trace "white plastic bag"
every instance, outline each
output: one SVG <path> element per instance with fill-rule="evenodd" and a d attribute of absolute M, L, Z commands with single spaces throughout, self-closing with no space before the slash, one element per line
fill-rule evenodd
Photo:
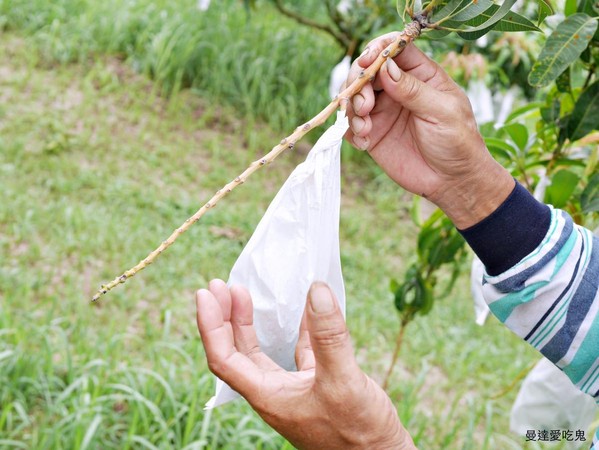
<path fill-rule="evenodd" d="M 475 255 L 473 258 L 471 268 L 471 294 L 474 300 L 475 320 L 479 326 L 483 326 L 490 312 L 490 310 L 484 298 L 482 288 L 482 281 L 485 269 L 481 260 Z"/>
<path fill-rule="evenodd" d="M 338 112 L 336 123 L 325 132 L 310 152 L 305 162 L 297 166 L 275 197 L 232 269 L 228 284 L 245 286 L 252 296 L 254 307 L 254 324 L 262 351 L 286 370 L 296 370 L 294 356 L 299 328 L 310 284 L 317 280 L 326 282 L 334 292 L 343 311 L 345 311 L 345 297 L 339 250 L 340 172 L 340 149 L 343 136 L 348 128 L 348 121 L 344 113 Z M 237 398 L 238 394 L 217 378 L 216 393 L 205 406 L 209 409 Z"/>
<path fill-rule="evenodd" d="M 329 94 L 331 98 L 336 97 L 339 93 L 343 84 L 347 79 L 350 71 L 351 65 L 351 57 L 346 55 L 332 70 L 330 75 L 329 88 Z"/>
<path fill-rule="evenodd" d="M 511 411 L 510 424 L 511 431 L 525 437 L 527 430 L 588 430 L 597 413 L 597 407 L 592 397 L 584 393 L 574 386 L 569 378 L 549 360 L 542 358 L 525 378 Z M 588 441 L 579 443 L 588 447 Z"/>

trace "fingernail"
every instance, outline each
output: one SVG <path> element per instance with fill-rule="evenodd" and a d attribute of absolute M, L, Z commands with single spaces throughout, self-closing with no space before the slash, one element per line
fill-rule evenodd
<path fill-rule="evenodd" d="M 396 82 L 398 82 L 402 74 L 401 70 L 397 65 L 392 58 L 388 58 L 386 62 L 386 64 L 387 70 L 391 78 Z"/>
<path fill-rule="evenodd" d="M 362 107 L 365 101 L 364 97 L 360 94 L 356 94 L 353 98 L 353 102 L 352 100 L 354 110 L 357 111 Z"/>
<path fill-rule="evenodd" d="M 369 51 L 370 51 L 369 47 L 366 47 L 359 57 L 358 58 L 360 61 L 363 58 L 367 55 L 368 55 Z"/>
<path fill-rule="evenodd" d="M 310 303 L 312 308 L 315 313 L 326 313 L 332 311 L 334 308 L 333 297 L 331 292 L 328 286 L 321 282 L 316 282 L 311 285 L 309 292 L 309 297 Z"/>
<path fill-rule="evenodd" d="M 363 129 L 365 124 L 365 120 L 358 116 L 356 116 L 352 118 L 351 123 L 352 130 L 354 133 L 358 133 Z"/>
<path fill-rule="evenodd" d="M 354 136 L 353 141 L 354 145 L 359 149 L 364 151 L 368 149 L 369 145 L 369 141 L 367 138 L 358 136 Z"/>

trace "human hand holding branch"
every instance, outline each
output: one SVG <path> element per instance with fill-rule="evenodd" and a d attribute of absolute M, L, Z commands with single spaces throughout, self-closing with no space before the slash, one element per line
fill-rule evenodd
<path fill-rule="evenodd" d="M 348 108 L 351 127 L 345 137 L 358 148 L 368 151 L 372 157 L 394 181 L 411 192 L 427 198 L 444 210 L 458 228 L 464 229 L 484 219 L 505 200 L 514 187 L 514 181 L 509 173 L 491 157 L 478 130 L 470 104 L 464 92 L 441 68 L 414 45 L 408 45 L 404 51 L 384 64 L 373 82 L 366 84 L 352 100 L 352 108 Z M 354 62 L 348 81 L 352 82 L 361 70 L 371 65 L 378 52 L 396 38 L 397 33 L 390 33 L 376 39 L 369 44 L 367 52 Z"/>

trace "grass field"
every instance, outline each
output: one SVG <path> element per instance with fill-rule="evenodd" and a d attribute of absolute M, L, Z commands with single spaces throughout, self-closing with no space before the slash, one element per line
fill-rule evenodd
<path fill-rule="evenodd" d="M 281 183 L 305 154 L 305 145 L 256 175 L 198 223 L 152 266 L 94 306 L 88 302 L 98 285 L 130 267 L 150 251 L 217 189 L 284 136 L 232 104 L 223 104 L 209 96 L 182 89 L 166 101 L 157 85 L 133 70 L 135 63 L 111 54 L 60 61 L 45 56 L 36 33 L 10 31 L 0 35 L 0 339 L 0 448 L 47 449 L 200 449 L 292 449 L 241 400 L 208 413 L 202 410 L 215 385 L 207 368 L 195 325 L 193 293 L 213 277 L 227 278 L 228 272 Z M 508 432 L 508 413 L 517 389 L 499 398 L 490 398 L 505 389 L 538 356 L 493 319 L 484 327 L 475 326 L 466 275 L 449 295 L 441 293 L 432 314 L 411 324 L 389 394 L 420 449 L 495 449 L 544 448 Z M 344 159 L 342 170 L 341 252 L 348 302 L 348 322 L 362 368 L 380 381 L 389 361 L 398 324 L 387 285 L 412 261 L 416 231 L 409 218 L 410 198 L 364 160 Z M 296 102 L 303 97 L 297 85 Z"/>

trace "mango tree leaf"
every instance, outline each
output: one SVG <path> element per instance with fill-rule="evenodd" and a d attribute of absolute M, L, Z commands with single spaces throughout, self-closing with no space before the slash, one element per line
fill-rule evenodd
<path fill-rule="evenodd" d="M 577 0 L 566 0 L 564 8 L 564 13 L 566 17 L 568 17 L 576 13 L 577 11 Z"/>
<path fill-rule="evenodd" d="M 403 25 L 410 22 L 412 20 L 411 19 L 407 10 L 407 0 L 397 0 L 396 5 L 397 12 L 399 17 L 402 24 Z"/>
<path fill-rule="evenodd" d="M 596 17 L 599 13 L 599 2 L 596 0 L 581 0 L 578 5 L 577 11 L 581 13 L 585 13 L 591 17 Z M 596 41 L 599 41 L 599 27 L 595 32 L 593 39 Z"/>
<path fill-rule="evenodd" d="M 579 180 L 579 176 L 569 170 L 563 169 L 555 173 L 551 178 L 551 183 L 547 188 L 545 194 L 545 201 L 557 208 L 561 208 L 565 206 L 574 191 Z"/>
<path fill-rule="evenodd" d="M 599 210 L 599 174 L 594 174 L 590 179 L 587 185 L 583 191 L 581 195 L 581 206 L 583 213 L 598 212 Z"/>
<path fill-rule="evenodd" d="M 556 80 L 556 85 L 559 92 L 566 93 L 571 92 L 570 67 L 567 67 L 564 72 L 562 72 Z"/>
<path fill-rule="evenodd" d="M 462 28 L 465 22 L 474 18 L 488 9 L 493 5 L 492 0 L 452 0 L 434 14 L 430 22 L 434 24 L 442 20 L 442 26 L 454 29 Z M 442 29 L 431 29 L 426 32 L 426 36 L 431 39 L 441 39 L 448 35 L 451 31 Z"/>
<path fill-rule="evenodd" d="M 549 104 L 544 106 L 540 110 L 541 116 L 545 122 L 551 124 L 555 124 L 555 123 L 559 117 L 561 108 L 561 103 L 559 98 L 553 98 Z"/>
<path fill-rule="evenodd" d="M 475 40 L 486 34 L 492 30 L 502 32 L 534 31 L 541 31 L 537 26 L 524 17 L 514 12 L 509 12 L 508 16 L 495 24 L 482 30 L 473 32 L 465 31 L 458 33 L 464 40 Z M 492 8 L 498 8 L 495 4 Z"/>
<path fill-rule="evenodd" d="M 539 109 L 545 105 L 541 102 L 530 102 L 513 110 L 507 117 L 505 121 L 507 123 L 509 123 L 520 116 L 524 116 L 531 112 L 531 111 Z"/>
<path fill-rule="evenodd" d="M 447 17 L 457 12 L 464 0 L 452 0 L 440 7 L 435 9 L 429 21 L 434 24 Z"/>
<path fill-rule="evenodd" d="M 490 17 L 484 17 L 482 22 L 476 26 L 469 28 L 465 30 L 464 34 L 473 33 L 479 31 L 490 30 L 493 26 L 507 15 L 510 11 L 511 7 L 515 4 L 516 0 L 505 0 L 495 11 L 490 14 Z"/>
<path fill-rule="evenodd" d="M 523 125 L 519 123 L 513 123 L 502 127 L 508 134 L 512 140 L 518 147 L 522 152 L 526 148 L 528 140 L 528 132 L 527 128 Z"/>
<path fill-rule="evenodd" d="M 592 131 L 599 128 L 599 80 L 593 83 L 581 94 L 576 103 L 570 117 L 567 130 L 569 139 L 573 141 L 580 139 Z"/>
<path fill-rule="evenodd" d="M 434 39 L 435 40 L 444 38 L 449 34 L 452 32 L 448 30 L 438 29 L 429 29 L 427 28 L 423 34 L 430 39 Z M 443 24 L 449 26 L 451 25 L 447 22 Z"/>
<path fill-rule="evenodd" d="M 526 18 L 510 10 L 507 15 L 497 23 L 479 31 L 471 32 L 467 29 L 459 35 L 466 40 L 472 40 L 477 39 L 492 29 L 496 31 L 508 32 L 527 31 L 541 31 L 539 28 Z M 500 8 L 498 5 L 492 5 L 491 7 L 475 18 L 467 22 L 466 25 L 475 26 L 488 22 L 491 18 Z"/>
<path fill-rule="evenodd" d="M 463 0 L 456 12 L 456 13 L 451 19 L 455 22 L 466 22 L 477 17 L 484 12 L 490 8 L 493 4 L 493 2 L 489 0 Z"/>
<path fill-rule="evenodd" d="M 568 125 L 572 114 L 567 114 L 562 116 L 561 116 L 556 120 L 556 124 L 558 128 L 558 144 L 561 146 L 565 142 L 568 137 Z"/>
<path fill-rule="evenodd" d="M 538 8 L 537 25 L 539 25 L 543 22 L 546 17 L 553 14 L 554 10 L 550 0 L 538 0 L 538 4 L 539 6 Z"/>
<path fill-rule="evenodd" d="M 484 138 L 487 147 L 493 156 L 501 156 L 509 160 L 513 158 L 517 154 L 517 150 L 508 143 L 503 140 L 497 138 L 491 137 Z"/>
<path fill-rule="evenodd" d="M 566 18 L 553 32 L 548 38 L 543 48 L 528 77 L 529 84 L 536 87 L 542 87 L 547 85 L 554 80 L 571 64 L 580 56 L 587 46 L 597 28 L 597 20 L 588 16 L 587 14 L 577 13 Z"/>

